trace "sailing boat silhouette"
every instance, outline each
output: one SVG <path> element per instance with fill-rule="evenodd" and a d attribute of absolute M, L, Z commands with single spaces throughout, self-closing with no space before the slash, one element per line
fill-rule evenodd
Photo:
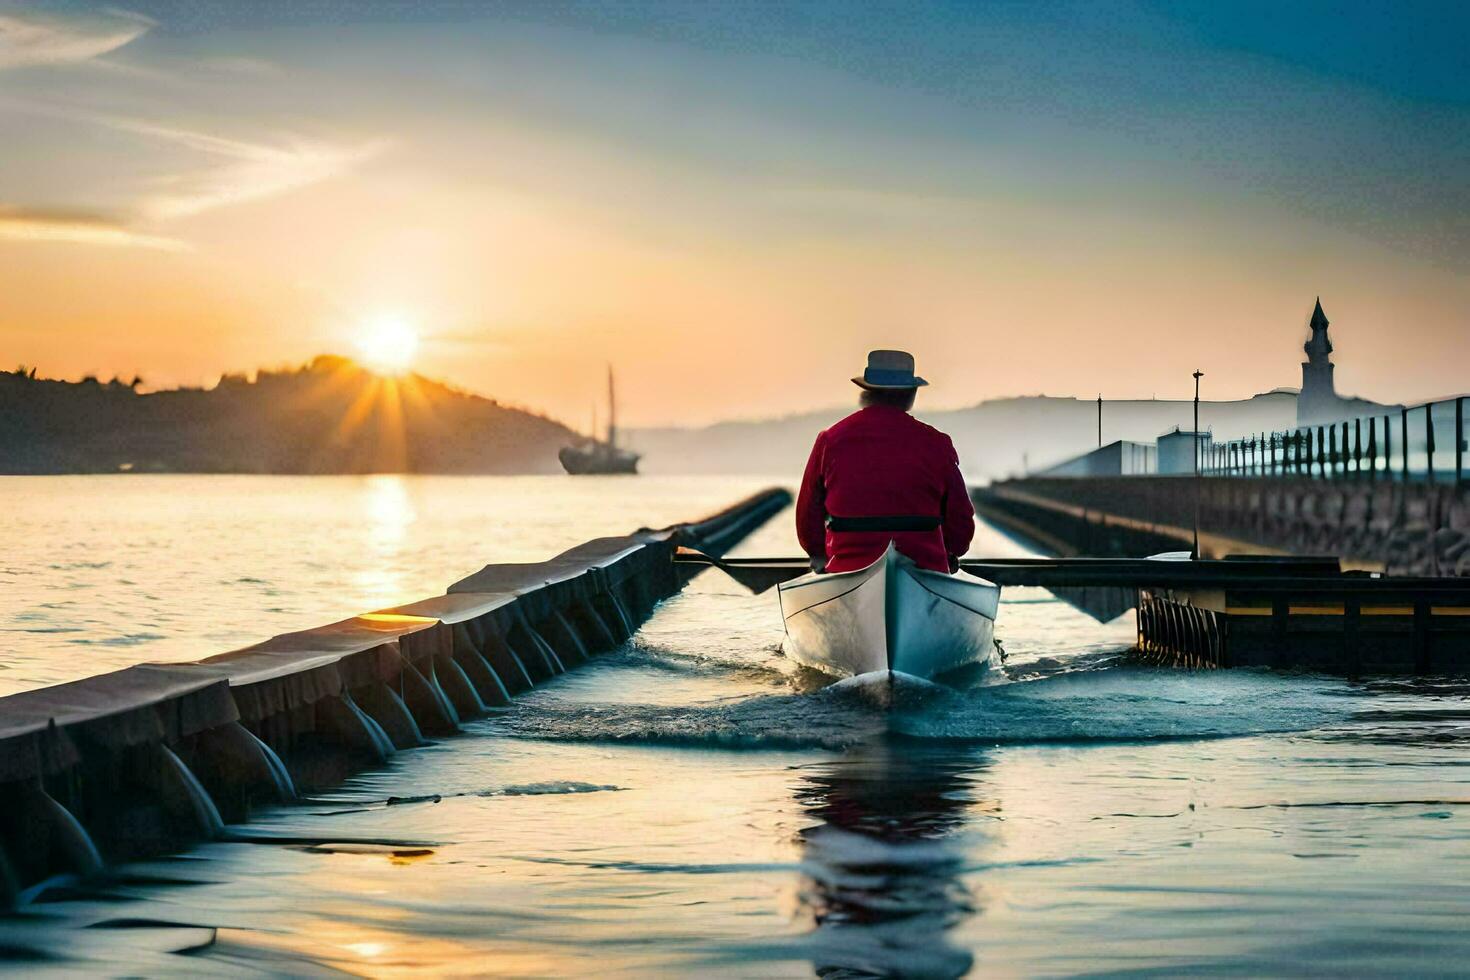
<path fill-rule="evenodd" d="M 573 475 L 612 474 L 636 474 L 640 455 L 617 446 L 616 412 L 614 378 L 610 364 L 608 370 L 608 422 L 605 440 L 598 440 L 595 434 L 560 450 L 559 458 L 566 472 Z"/>

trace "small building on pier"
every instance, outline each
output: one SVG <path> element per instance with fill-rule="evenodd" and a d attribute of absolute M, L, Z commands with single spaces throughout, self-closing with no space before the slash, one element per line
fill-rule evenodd
<path fill-rule="evenodd" d="M 1157 473 L 1162 475 L 1195 473 L 1196 459 L 1203 460 L 1211 443 L 1212 437 L 1210 432 L 1187 431 L 1177 426 L 1157 438 Z"/>

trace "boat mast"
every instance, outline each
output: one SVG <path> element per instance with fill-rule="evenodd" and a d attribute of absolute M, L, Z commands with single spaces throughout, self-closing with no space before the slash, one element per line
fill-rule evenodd
<path fill-rule="evenodd" d="M 607 438 L 607 443 L 610 448 L 616 445 L 616 429 L 615 420 L 616 416 L 613 371 L 609 363 L 608 368 L 608 392 L 609 408 Z"/>

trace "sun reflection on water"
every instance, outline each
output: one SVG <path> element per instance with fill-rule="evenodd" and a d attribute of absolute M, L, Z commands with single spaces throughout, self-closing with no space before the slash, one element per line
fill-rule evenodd
<path fill-rule="evenodd" d="M 372 559 L 354 574 L 354 584 L 365 608 L 371 609 L 393 604 L 401 598 L 407 585 L 404 566 L 407 551 L 411 548 L 411 529 L 418 517 L 406 478 L 397 474 L 377 474 L 363 478 L 361 497 L 362 530 L 365 549 Z"/>
<path fill-rule="evenodd" d="M 375 474 L 364 478 L 363 507 L 371 540 L 396 546 L 403 541 L 410 526 L 418 519 L 405 477 L 399 474 Z"/>

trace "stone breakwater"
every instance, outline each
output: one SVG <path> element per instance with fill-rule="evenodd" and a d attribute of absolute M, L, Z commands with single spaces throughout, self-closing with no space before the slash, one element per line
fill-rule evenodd
<path fill-rule="evenodd" d="M 253 646 L 187 664 L 146 664 L 0 699 L 0 906 L 21 904 L 55 881 L 98 875 L 110 864 L 171 851 L 225 834 L 225 824 L 243 822 L 257 805 L 287 803 L 434 738 L 457 734 L 463 723 L 627 640 L 661 600 L 679 591 L 694 571 L 671 560 L 681 544 L 720 555 L 791 502 L 787 491 L 769 488 L 697 522 L 587 542 L 544 562 L 490 565 L 451 586 L 444 594 L 301 632 L 280 635 Z"/>

